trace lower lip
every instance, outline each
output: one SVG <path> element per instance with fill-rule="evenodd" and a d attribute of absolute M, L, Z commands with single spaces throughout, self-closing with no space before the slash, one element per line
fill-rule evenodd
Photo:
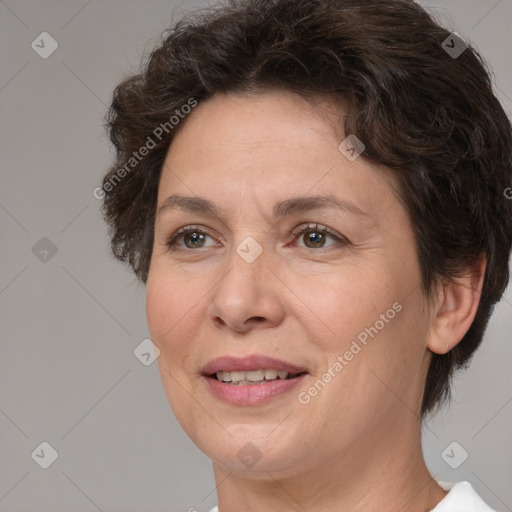
<path fill-rule="evenodd" d="M 250 405 L 263 403 L 268 401 L 274 397 L 290 391 L 300 383 L 307 374 L 303 374 L 299 376 L 291 379 L 275 380 L 260 384 L 242 385 L 233 385 L 221 382 L 214 378 L 204 376 L 211 391 L 218 398 L 229 403 L 237 405 Z"/>

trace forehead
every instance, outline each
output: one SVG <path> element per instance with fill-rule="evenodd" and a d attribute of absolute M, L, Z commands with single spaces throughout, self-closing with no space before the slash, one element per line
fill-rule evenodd
<path fill-rule="evenodd" d="M 338 149 L 344 137 L 338 127 L 344 112 L 326 103 L 313 103 L 289 92 L 270 92 L 251 96 L 217 95 L 197 106 L 181 127 L 170 147 L 164 164 L 159 190 L 159 208 L 169 195 L 214 197 L 222 203 L 228 203 L 230 198 L 257 197 L 260 202 L 271 198 L 273 204 L 288 196 L 333 195 L 342 198 L 357 197 L 359 209 L 371 212 L 377 198 L 384 200 L 383 188 L 390 189 L 389 177 L 378 167 L 361 158 L 351 161 Z"/>
<path fill-rule="evenodd" d="M 341 135 L 334 132 L 333 124 L 344 115 L 338 108 L 324 103 L 308 101 L 299 95 L 282 91 L 273 91 L 264 93 L 239 95 L 229 94 L 217 94 L 208 100 L 199 104 L 184 122 L 171 145 L 170 152 L 199 157 L 204 150 L 212 153 L 264 150 L 264 152 L 310 150 L 323 151 L 328 144 L 335 143 Z M 325 139 L 325 144 L 319 145 L 319 138 Z M 307 143 L 311 138 L 316 139 L 315 144 Z M 260 151 L 259 158 L 265 156 Z"/>

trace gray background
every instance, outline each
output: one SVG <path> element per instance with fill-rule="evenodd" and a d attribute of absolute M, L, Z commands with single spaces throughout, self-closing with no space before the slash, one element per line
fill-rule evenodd
<path fill-rule="evenodd" d="M 115 84 L 138 67 L 141 57 L 149 52 L 172 18 L 205 2 L 93 0 L 8 0 L 0 3 L 0 153 L 1 157 L 0 212 L 2 264 L 0 271 L 0 512 L 187 511 L 191 506 L 202 512 L 217 503 L 211 464 L 181 430 L 168 406 L 156 364 L 145 366 L 132 354 L 135 348 L 149 336 L 145 320 L 144 290 L 127 270 L 110 257 L 107 234 L 98 210 L 100 202 L 92 195 L 112 156 L 102 127 L 103 117 Z M 496 309 L 481 349 L 474 358 L 470 371 L 457 377 L 453 405 L 425 425 L 424 445 L 428 465 L 436 478 L 451 481 L 469 480 L 488 503 L 499 511 L 512 510 L 512 447 L 510 441 L 512 421 L 512 379 L 511 364 L 512 297 L 511 288 Z M 509 113 L 512 106 L 512 0 L 423 1 L 447 27 L 460 33 L 480 50 L 494 70 L 497 93 Z M 42 59 L 30 45 L 44 30 L 50 33 L 60 46 L 48 59 Z M 42 469 L 30 455 L 45 440 L 60 454 L 48 469 Z M 55 255 L 34 254 L 32 248 L 45 236 L 58 248 Z M 465 449 L 470 456 L 455 470 L 440 455 L 455 440 L 460 446 L 449 452 L 452 461 L 461 461 Z"/>

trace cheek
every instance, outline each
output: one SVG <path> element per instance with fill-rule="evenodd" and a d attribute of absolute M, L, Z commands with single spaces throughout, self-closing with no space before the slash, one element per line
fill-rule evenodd
<path fill-rule="evenodd" d="M 311 339 L 322 345 L 323 350 L 333 353 L 341 351 L 366 328 L 379 321 L 380 315 L 390 309 L 395 301 L 400 300 L 399 287 L 388 269 L 383 269 L 380 265 L 367 263 L 366 265 L 346 263 L 306 277 L 295 274 L 288 282 L 299 302 L 294 307 L 297 312 L 300 307 L 301 323 Z"/>
<path fill-rule="evenodd" d="M 191 308 L 190 302 L 192 301 L 186 283 L 181 283 L 171 279 L 161 274 L 153 273 L 148 276 L 148 280 L 146 286 L 146 313 L 148 326 L 153 342 L 164 352 L 169 349 L 171 345 L 175 349 L 179 349 L 179 345 L 180 333 L 186 327 L 187 313 Z"/>
<path fill-rule="evenodd" d="M 147 321 L 152 341 L 160 350 L 160 355 L 157 360 L 164 390 L 171 408 L 182 428 L 187 432 L 191 432 L 190 417 L 190 390 L 186 390 L 183 386 L 188 380 L 185 376 L 190 346 L 189 340 L 186 336 L 190 336 L 191 327 L 187 322 L 190 307 L 186 295 L 187 290 L 184 284 L 179 285 L 168 278 L 161 278 L 154 273 L 148 277 L 146 288 L 146 311 Z"/>
<path fill-rule="evenodd" d="M 420 309 L 421 301 L 420 291 L 414 287 L 415 274 L 375 262 L 367 265 L 352 264 L 334 269 L 323 275 L 316 275 L 311 279 L 296 278 L 293 287 L 294 291 L 305 303 L 300 314 L 302 327 L 308 333 L 307 337 L 324 355 L 324 360 L 319 371 L 331 368 L 338 378 L 332 389 L 350 389 L 359 388 L 357 395 L 362 404 L 369 400 L 377 406 L 376 398 L 389 393 L 379 378 L 391 386 L 406 391 L 408 386 L 407 375 L 416 374 L 424 353 L 421 336 L 424 325 L 424 312 Z"/>
<path fill-rule="evenodd" d="M 166 287 L 161 285 L 156 285 L 155 281 L 150 275 L 146 287 L 146 314 L 148 325 L 152 339 L 156 343 L 160 346 L 161 338 L 170 325 L 168 311 L 168 303 L 172 300 L 172 296 L 167 291 Z"/>

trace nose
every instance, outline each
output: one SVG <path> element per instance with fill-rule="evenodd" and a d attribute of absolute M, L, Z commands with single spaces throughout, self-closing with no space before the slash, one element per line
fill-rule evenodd
<path fill-rule="evenodd" d="M 276 266 L 275 261 L 270 254 L 261 247 L 259 255 L 254 259 L 256 247 L 250 240 L 241 243 L 238 247 L 234 247 L 218 280 L 218 284 L 214 286 L 212 299 L 208 309 L 208 315 L 210 320 L 217 328 L 236 331 L 238 333 L 244 333 L 252 329 L 260 329 L 274 327 L 283 321 L 285 310 L 282 298 L 284 285 L 276 276 Z"/>

